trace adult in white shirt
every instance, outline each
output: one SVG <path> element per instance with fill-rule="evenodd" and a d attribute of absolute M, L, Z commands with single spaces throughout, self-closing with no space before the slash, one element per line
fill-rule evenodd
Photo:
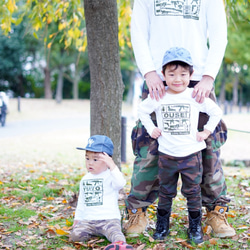
<path fill-rule="evenodd" d="M 214 100 L 213 84 L 220 67 L 224 54 L 227 42 L 227 26 L 223 0 L 202 0 L 179 1 L 157 0 L 134 0 L 133 11 L 131 25 L 131 38 L 136 61 L 139 69 L 145 79 L 142 99 L 146 98 L 149 92 L 151 97 L 158 100 L 164 96 L 165 89 L 161 72 L 162 54 L 171 47 L 182 47 L 188 50 L 193 57 L 194 73 L 188 87 L 193 87 L 193 95 L 198 103 L 202 103 L 205 97 L 209 97 Z M 127 234 L 135 235 L 144 231 L 147 225 L 146 212 L 147 207 L 157 199 L 159 186 L 158 175 L 158 154 L 157 143 L 148 134 L 139 121 L 132 134 L 134 152 L 136 156 L 131 184 L 131 190 L 125 202 L 129 216 L 129 220 L 125 227 Z M 211 226 L 217 237 L 229 237 L 235 235 L 235 230 L 227 223 L 226 214 L 230 200 L 226 195 L 227 189 L 220 159 L 220 140 L 215 142 L 215 134 L 211 134 L 206 141 L 207 148 L 202 151 L 203 168 L 203 177 L 201 185 L 202 203 L 206 208 L 207 212 L 206 224 Z M 199 125 L 201 129 L 206 122 L 201 120 L 201 115 Z M 219 126 L 226 130 L 225 124 L 221 121 Z M 151 118 L 155 120 L 154 113 Z"/>

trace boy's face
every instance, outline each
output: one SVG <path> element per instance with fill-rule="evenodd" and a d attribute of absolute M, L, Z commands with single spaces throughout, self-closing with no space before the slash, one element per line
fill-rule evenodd
<path fill-rule="evenodd" d="M 165 72 L 162 72 L 167 85 L 169 87 L 167 91 L 167 92 L 171 94 L 175 94 L 183 92 L 186 89 L 189 84 L 191 77 L 190 73 L 188 68 L 185 68 L 179 65 L 178 65 L 177 69 L 175 65 L 168 65 L 165 70 Z"/>
<path fill-rule="evenodd" d="M 103 153 L 92 152 L 90 151 L 86 151 L 85 158 L 86 161 L 86 165 L 87 171 L 93 174 L 98 174 L 106 170 L 107 170 L 107 166 L 105 162 L 101 160 L 100 161 L 99 155 Z"/>

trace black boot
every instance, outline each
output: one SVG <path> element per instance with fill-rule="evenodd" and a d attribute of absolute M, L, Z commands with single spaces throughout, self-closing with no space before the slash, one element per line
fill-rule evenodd
<path fill-rule="evenodd" d="M 165 238 L 169 233 L 169 219 L 171 211 L 166 212 L 163 216 L 161 215 L 160 215 L 163 210 L 157 210 L 157 217 L 156 230 L 154 234 L 153 233 L 153 238 L 156 240 L 164 240 Z"/>
<path fill-rule="evenodd" d="M 201 224 L 202 214 L 200 210 L 199 216 L 195 218 L 192 218 L 189 212 L 189 227 L 187 233 L 188 231 L 188 238 L 196 244 L 199 244 L 203 242 L 203 233 Z"/>

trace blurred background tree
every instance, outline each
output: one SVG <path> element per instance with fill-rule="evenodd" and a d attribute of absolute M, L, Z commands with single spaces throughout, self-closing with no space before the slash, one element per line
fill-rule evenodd
<path fill-rule="evenodd" d="M 0 23 L 1 27 L 0 42 L 0 90 L 11 90 L 15 96 L 42 98 L 55 98 L 58 103 L 65 98 L 90 98 L 90 75 L 88 58 L 84 9 L 81 0 L 73 0 L 69 1 L 61 0 L 47 1 L 25 0 L 5 0 L 0 7 Z M 250 54 L 249 50 L 250 36 L 250 8 L 248 0 L 224 0 L 228 23 L 228 44 L 222 66 L 215 82 L 215 88 L 218 99 L 222 104 L 225 100 L 231 101 L 235 104 L 250 102 Z M 120 64 L 123 82 L 125 86 L 123 99 L 132 103 L 134 78 L 137 71 L 130 39 L 130 23 L 133 1 L 125 0 L 117 0 L 117 7 L 119 31 L 118 35 L 120 55 Z"/>

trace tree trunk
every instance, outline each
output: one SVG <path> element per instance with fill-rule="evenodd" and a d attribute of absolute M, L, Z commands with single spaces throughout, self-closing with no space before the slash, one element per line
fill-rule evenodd
<path fill-rule="evenodd" d="M 19 74 L 17 78 L 17 84 L 18 82 L 17 86 L 18 86 L 17 88 L 18 92 L 18 96 L 24 97 L 25 93 L 23 83 L 24 79 L 22 74 Z"/>
<path fill-rule="evenodd" d="M 59 67 L 58 78 L 57 82 L 56 97 L 56 101 L 57 103 L 61 103 L 63 96 L 63 68 L 61 64 Z"/>
<path fill-rule="evenodd" d="M 238 88 L 239 80 L 238 73 L 235 72 L 235 79 L 233 85 L 233 103 L 234 105 L 238 105 Z"/>
<path fill-rule="evenodd" d="M 79 73 L 77 69 L 77 65 L 76 68 L 74 72 L 73 73 L 74 78 L 73 79 L 73 99 L 76 100 L 78 99 L 79 95 L 78 83 L 79 81 Z"/>
<path fill-rule="evenodd" d="M 88 51 L 91 81 L 90 102 L 91 122 L 90 126 L 91 130 L 91 135 L 98 134 L 102 134 L 111 138 L 114 144 L 114 153 L 113 158 L 117 165 L 120 166 L 121 159 L 121 115 L 122 99 L 124 87 L 122 80 L 120 68 L 119 48 L 118 39 L 118 30 L 117 5 L 116 0 L 84 0 L 85 18 L 87 31 Z"/>
<path fill-rule="evenodd" d="M 50 70 L 47 65 L 44 69 L 45 78 L 44 81 L 45 95 L 45 99 L 52 99 L 51 83 L 50 78 Z"/>

